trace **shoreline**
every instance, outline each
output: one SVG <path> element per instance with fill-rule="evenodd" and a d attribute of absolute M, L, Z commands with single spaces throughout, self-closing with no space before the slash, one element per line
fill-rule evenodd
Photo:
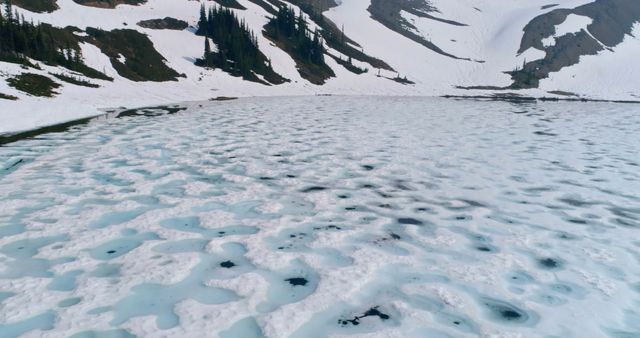
<path fill-rule="evenodd" d="M 614 100 L 600 99 L 561 97 L 545 97 L 523 96 L 516 94 L 496 94 L 492 95 L 443 95 L 439 97 L 450 99 L 467 99 L 474 100 L 493 101 L 516 102 L 569 102 L 592 103 L 605 103 L 628 104 L 640 104 L 640 100 Z"/>
<path fill-rule="evenodd" d="M 44 134 L 65 132 L 73 127 L 87 124 L 97 119 L 104 118 L 117 118 L 135 114 L 137 111 L 149 109 L 158 109 L 167 111 L 170 114 L 186 109 L 180 106 L 198 102 L 231 101 L 248 97 L 220 96 L 204 101 L 186 101 L 173 104 L 167 104 L 155 106 L 144 106 L 132 108 L 126 107 L 99 109 L 102 113 L 96 115 L 53 124 L 13 133 L 0 133 L 0 147 L 4 147 L 8 144 L 22 140 L 33 138 Z M 452 95 L 430 96 L 405 96 L 414 98 L 418 97 L 431 98 L 440 98 L 458 100 L 501 101 L 505 102 L 518 103 L 559 102 L 594 103 L 631 104 L 640 104 L 640 101 L 630 100 L 612 100 L 580 98 L 541 97 L 527 96 L 523 96 L 516 94 L 498 94 L 494 95 Z M 323 97 L 338 96 L 351 96 L 349 95 L 320 94 L 315 96 Z M 393 95 L 388 97 L 401 97 Z M 252 96 L 255 98 L 260 96 Z"/>

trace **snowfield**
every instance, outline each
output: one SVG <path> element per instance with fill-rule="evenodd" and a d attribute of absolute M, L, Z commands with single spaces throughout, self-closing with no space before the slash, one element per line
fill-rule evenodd
<path fill-rule="evenodd" d="M 363 62 L 355 61 L 356 66 L 369 68 L 367 73 L 359 75 L 350 72 L 327 57 L 327 62 L 337 75 L 322 86 L 314 85 L 301 78 L 291 57 L 268 41 L 260 33 L 269 16 L 264 9 L 247 0 L 238 0 L 247 10 L 235 10 L 258 36 L 260 49 L 271 60 L 275 71 L 292 81 L 283 85 L 267 86 L 241 80 L 219 70 L 203 69 L 192 64 L 203 52 L 203 38 L 195 36 L 193 27 L 180 31 L 145 29 L 135 24 L 142 20 L 171 17 L 187 21 L 192 26 L 196 24 L 201 1 L 173 0 L 151 0 L 140 6 L 119 5 L 114 9 L 104 9 L 82 6 L 70 0 L 58 0 L 59 9 L 51 13 L 38 14 L 19 9 L 20 14 L 29 20 L 50 23 L 56 26 L 95 27 L 107 30 L 118 29 L 134 29 L 148 35 L 155 47 L 166 60 L 167 65 L 186 76 L 177 82 L 133 82 L 120 77 L 97 47 L 85 43 L 83 50 L 86 63 L 114 78 L 114 82 L 94 81 L 102 87 L 93 89 L 62 83 L 58 97 L 43 99 L 33 97 L 8 86 L 5 79 L 24 71 L 17 66 L 0 61 L 0 93 L 17 96 L 17 101 L 0 100 L 0 134 L 17 132 L 103 113 L 105 108 L 135 107 L 185 101 L 204 100 L 219 96 L 265 96 L 330 94 L 339 95 L 401 95 L 420 96 L 459 95 L 489 95 L 494 92 L 483 90 L 460 90 L 456 86 L 507 86 L 511 83 L 509 75 L 503 72 L 513 70 L 524 62 L 544 58 L 544 52 L 533 49 L 517 54 L 524 26 L 536 16 L 558 8 L 573 8 L 591 2 L 587 0 L 564 1 L 557 6 L 543 9 L 551 1 L 471 0 L 434 0 L 429 3 L 439 11 L 429 13 L 438 18 L 460 22 L 467 26 L 458 26 L 430 19 L 417 17 L 405 12 L 400 14 L 418 28 L 416 32 L 449 53 L 472 61 L 454 59 L 436 53 L 390 30 L 370 17 L 368 0 L 344 0 L 324 14 L 361 46 L 363 51 L 388 63 L 401 77 L 405 76 L 416 84 L 405 85 L 378 76 L 378 70 Z M 640 51 L 639 32 L 637 29 L 612 51 L 606 50 L 599 55 L 586 57 L 577 65 L 563 69 L 542 81 L 540 89 L 520 90 L 519 94 L 531 96 L 554 96 L 548 91 L 562 91 L 593 99 L 637 100 L 640 95 L 640 78 L 635 60 Z M 557 34 L 569 33 L 585 26 L 584 20 L 576 20 L 572 14 L 557 30 Z M 69 73 L 63 69 L 52 69 L 43 65 L 43 71 L 29 70 L 44 75 L 52 71 Z M 395 72 L 381 71 L 381 76 L 396 77 Z M 204 1 L 209 6 L 215 6 L 213 1 Z M 336 50 L 329 50 L 333 55 L 341 55 Z"/>
<path fill-rule="evenodd" d="M 640 330 L 639 248 L 637 232 L 640 227 L 639 108 L 635 105 L 595 103 L 549 103 L 523 104 L 398 97 L 273 97 L 145 109 L 116 118 L 102 118 L 61 133 L 49 134 L 0 147 L 0 224 L 0 337 L 346 337 L 635 337 Z"/>

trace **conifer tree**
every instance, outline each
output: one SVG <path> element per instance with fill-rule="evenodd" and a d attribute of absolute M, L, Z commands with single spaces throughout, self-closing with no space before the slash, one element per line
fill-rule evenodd
<path fill-rule="evenodd" d="M 308 24 L 302 12 L 297 15 L 291 7 L 285 6 L 281 6 L 275 17 L 272 18 L 267 26 L 269 34 L 275 39 L 287 41 L 291 46 L 291 51 L 297 57 L 313 64 L 324 64 L 324 47 L 320 33 L 316 28 L 311 36 L 309 33 Z"/>
<path fill-rule="evenodd" d="M 47 24 L 35 24 L 31 21 L 26 21 L 24 17 L 14 12 L 10 0 L 4 0 L 0 14 L 0 60 L 21 63 L 30 58 L 55 66 L 60 65 L 72 69 L 83 65 L 81 52 L 73 34 L 62 29 L 55 28 Z"/>
<path fill-rule="evenodd" d="M 278 83 L 283 83 L 284 79 L 274 73 L 266 57 L 258 50 L 258 40 L 255 34 L 249 30 L 247 23 L 243 20 L 238 18 L 234 12 L 227 8 L 212 6 L 207 10 L 203 6 L 200 10 L 201 18 L 196 34 L 205 37 L 204 54 L 203 58 L 196 61 L 196 65 L 219 68 L 234 75 L 241 76 L 247 79 L 257 79 L 256 74 L 268 74 L 269 78 Z M 217 45 L 217 52 L 212 52 L 209 38 Z"/>

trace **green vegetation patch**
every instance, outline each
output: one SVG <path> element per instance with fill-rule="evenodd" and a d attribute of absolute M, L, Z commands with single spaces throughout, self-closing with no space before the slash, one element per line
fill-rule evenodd
<path fill-rule="evenodd" d="M 161 30 L 165 29 L 174 30 L 183 30 L 189 27 L 188 22 L 170 17 L 166 17 L 162 19 L 156 19 L 144 20 L 137 23 L 137 25 L 144 28 Z"/>
<path fill-rule="evenodd" d="M 0 99 L 11 100 L 13 101 L 18 100 L 18 97 L 2 93 L 0 93 Z"/>
<path fill-rule="evenodd" d="M 322 36 L 327 46 L 351 58 L 364 62 L 369 63 L 372 67 L 391 71 L 395 70 L 382 60 L 365 54 L 358 44 L 347 36 L 343 29 L 337 27 L 335 23 L 321 14 L 325 11 L 338 5 L 334 0 L 290 0 L 289 2 L 297 6 L 308 15 L 310 19 L 322 29 Z M 348 70 L 356 74 L 363 73 L 361 69 L 353 67 L 351 63 L 346 63 L 338 62 Z"/>
<path fill-rule="evenodd" d="M 79 43 L 81 39 L 73 33 L 81 31 L 74 27 L 59 28 L 46 24 L 37 24 L 19 17 L 14 13 L 11 3 L 6 2 L 0 11 L 0 61 L 16 63 L 28 67 L 39 68 L 36 64 L 32 63 L 29 58 L 40 61 L 50 66 L 61 66 L 80 73 L 88 77 L 106 80 L 113 80 L 110 77 L 84 64 L 82 53 Z"/>
<path fill-rule="evenodd" d="M 109 57 L 112 65 L 117 72 L 122 76 L 133 81 L 153 81 L 157 82 L 172 81 L 177 81 L 177 78 L 183 76 L 165 64 L 166 61 L 162 55 L 156 51 L 152 43 L 147 36 L 137 31 L 129 29 L 121 29 L 110 31 L 106 31 L 90 27 L 85 31 L 88 34 L 87 41 L 97 46 L 105 54 Z"/>
<path fill-rule="evenodd" d="M 218 7 L 211 7 L 208 12 L 201 6 L 197 35 L 205 36 L 204 50 L 203 57 L 194 63 L 199 66 L 219 68 L 234 76 L 242 76 L 243 79 L 264 84 L 280 84 L 289 81 L 273 71 L 270 60 L 259 50 L 256 36 L 250 31 L 245 23 L 240 21 L 231 9 Z M 209 40 L 213 40 L 217 47 L 217 51 L 213 52 Z"/>
<path fill-rule="evenodd" d="M 54 11 L 59 8 L 55 0 L 9 0 L 12 4 L 27 10 L 34 12 L 41 13 L 45 12 L 49 13 Z"/>
<path fill-rule="evenodd" d="M 48 77 L 32 73 L 24 73 L 8 79 L 7 82 L 11 87 L 34 96 L 45 97 L 52 97 L 58 93 L 53 90 L 60 87 L 61 85 L 55 82 Z"/>
<path fill-rule="evenodd" d="M 339 64 L 343 66 L 346 69 L 350 71 L 355 74 L 362 74 L 367 72 L 368 70 L 367 69 L 363 69 L 357 66 L 352 63 L 352 58 L 350 57 L 349 56 L 347 60 L 344 60 L 340 57 L 332 56 L 334 55 L 328 55 L 330 56 Z"/>
<path fill-rule="evenodd" d="M 72 76 L 67 75 L 58 73 L 59 74 L 53 73 L 48 73 L 51 75 L 57 78 L 62 81 L 72 84 L 91 88 L 99 88 L 100 86 L 98 85 L 82 79 L 78 77 Z"/>
<path fill-rule="evenodd" d="M 123 4 L 130 5 L 139 5 L 143 4 L 147 2 L 147 0 L 73 0 L 75 3 L 86 6 L 102 8 L 114 8 L 119 5 Z"/>
<path fill-rule="evenodd" d="M 301 12 L 297 17 L 292 7 L 281 6 L 276 16 L 271 19 L 264 28 L 264 35 L 291 56 L 294 60 L 298 69 L 299 75 L 313 84 L 320 85 L 324 84 L 327 79 L 335 76 L 333 70 L 325 63 L 324 58 L 325 49 L 319 33 L 317 30 L 310 36 L 307 23 Z"/>

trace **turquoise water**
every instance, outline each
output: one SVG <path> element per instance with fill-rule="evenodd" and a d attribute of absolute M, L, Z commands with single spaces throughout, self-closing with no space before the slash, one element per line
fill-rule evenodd
<path fill-rule="evenodd" d="M 303 97 L 299 98 L 259 98 L 188 104 L 183 112 L 167 115 L 163 113 L 100 119 L 60 133 L 48 134 L 0 146 L 0 337 L 145 337 L 149 336 L 292 337 L 364 336 L 383 337 L 640 337 L 640 295 L 640 106 L 592 103 L 519 103 L 419 98 Z"/>

